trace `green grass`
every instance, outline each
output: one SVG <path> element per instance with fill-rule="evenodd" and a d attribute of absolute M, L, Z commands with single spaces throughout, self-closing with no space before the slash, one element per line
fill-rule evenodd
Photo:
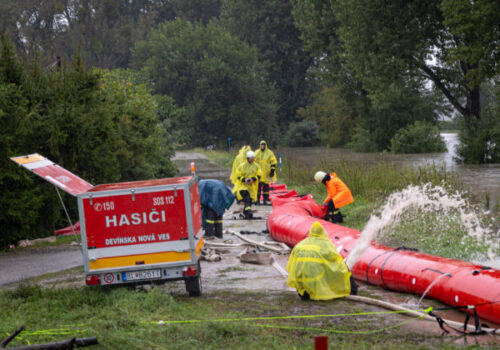
<path fill-rule="evenodd" d="M 23 285 L 12 291 L 0 293 L 0 307 L 2 311 L 2 321 L 0 325 L 0 333 L 6 335 L 24 324 L 27 329 L 9 345 L 10 347 L 26 345 L 28 341 L 32 344 L 58 341 L 72 337 L 84 337 L 97 336 L 101 349 L 264 349 L 313 349 L 314 335 L 330 335 L 330 345 L 338 349 L 408 349 L 431 348 L 455 349 L 460 347 L 448 343 L 437 333 L 433 335 L 418 333 L 405 328 L 386 329 L 372 334 L 350 334 L 342 332 L 363 332 L 386 328 L 410 319 L 403 316 L 374 315 L 284 320 L 209 322 L 215 319 L 314 314 L 354 313 L 367 310 L 366 306 L 342 300 L 335 300 L 324 302 L 303 302 L 293 293 L 283 293 L 272 295 L 222 292 L 197 298 L 191 298 L 181 295 L 171 295 L 156 286 L 147 292 L 128 288 L 117 288 L 43 289 L 36 286 Z M 204 320 L 198 323 L 156 324 L 160 320 L 165 322 L 183 320 Z M 43 331 L 53 329 L 67 329 L 68 333 L 50 335 Z M 324 329 L 321 331 L 307 330 L 311 327 Z M 285 330 L 278 327 L 293 327 Z"/>

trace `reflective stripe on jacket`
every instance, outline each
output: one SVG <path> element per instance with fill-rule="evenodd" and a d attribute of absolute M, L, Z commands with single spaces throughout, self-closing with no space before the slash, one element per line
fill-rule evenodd
<path fill-rule="evenodd" d="M 330 240 L 326 234 L 323 227 L 316 221 L 312 226 L 309 233 L 309 237 L 303 240 L 294 247 L 292 251 L 286 267 L 289 273 L 287 281 L 287 285 L 296 289 L 302 295 L 306 292 L 309 294 L 312 300 L 327 300 L 335 298 L 343 297 L 350 294 L 351 289 L 350 280 L 351 273 L 348 269 L 342 257 L 338 252 L 335 246 Z"/>
<path fill-rule="evenodd" d="M 260 148 L 254 153 L 256 154 L 255 161 L 261 168 L 262 173 L 262 177 L 260 181 L 264 183 L 277 182 L 276 171 L 271 178 L 270 173 L 272 167 L 276 168 L 277 160 L 273 152 L 268 148 L 266 143 L 266 147 L 263 152 Z"/>
<path fill-rule="evenodd" d="M 261 170 L 258 164 L 254 161 L 253 163 L 249 163 L 247 159 L 244 162 L 240 164 L 236 172 L 237 181 L 233 189 L 233 193 L 235 193 L 238 200 L 242 200 L 242 196 L 240 195 L 240 191 L 245 190 L 249 192 L 251 198 L 255 201 L 257 201 L 258 181 L 261 175 Z M 257 180 L 252 183 L 248 184 L 242 180 L 247 178 L 254 178 Z"/>

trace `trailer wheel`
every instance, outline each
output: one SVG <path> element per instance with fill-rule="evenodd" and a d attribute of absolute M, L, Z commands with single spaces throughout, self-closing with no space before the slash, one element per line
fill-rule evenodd
<path fill-rule="evenodd" d="M 198 276 L 190 277 L 186 278 L 185 281 L 186 289 L 190 296 L 195 297 L 201 296 L 202 290 L 201 276 L 199 274 Z"/>

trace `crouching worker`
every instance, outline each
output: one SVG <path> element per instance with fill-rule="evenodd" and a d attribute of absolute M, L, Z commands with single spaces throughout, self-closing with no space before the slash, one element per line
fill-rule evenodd
<path fill-rule="evenodd" d="M 326 207 L 326 213 L 323 219 L 335 223 L 339 223 L 343 222 L 343 217 L 339 210 L 342 207 L 354 202 L 354 200 L 350 190 L 340 178 L 338 178 L 337 174 L 333 172 L 329 174 L 319 170 L 314 176 L 315 182 L 322 183 L 327 187 L 327 196 L 324 201 L 323 207 Z"/>
<path fill-rule="evenodd" d="M 302 300 L 328 300 L 336 298 L 340 298 L 350 294 L 357 294 L 357 286 L 353 279 L 349 270 L 342 257 L 338 252 L 335 246 L 328 237 L 322 225 L 317 221 L 310 227 L 309 237 L 301 241 L 293 248 L 287 265 L 287 269 L 289 273 L 287 285 L 296 289 Z"/>
<path fill-rule="evenodd" d="M 243 211 L 244 219 L 252 219 L 253 215 L 251 209 L 252 201 L 257 202 L 257 193 L 259 180 L 261 176 L 261 171 L 259 165 L 254 162 L 255 158 L 255 153 L 249 150 L 246 154 L 246 160 L 238 166 L 236 174 L 238 180 L 233 190 L 236 196 L 239 201 L 243 200 L 244 204 L 244 209 Z"/>
<path fill-rule="evenodd" d="M 231 191 L 222 181 L 216 180 L 200 180 L 199 185 L 200 201 L 202 212 L 203 222 L 203 226 L 205 230 L 205 237 L 209 237 L 214 236 L 223 239 L 223 215 L 226 209 L 230 207 L 234 201 L 235 197 Z"/>

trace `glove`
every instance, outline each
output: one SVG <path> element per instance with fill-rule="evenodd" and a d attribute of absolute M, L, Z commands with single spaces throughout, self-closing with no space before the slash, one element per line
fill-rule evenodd
<path fill-rule="evenodd" d="M 270 177 L 274 177 L 275 171 L 274 167 L 273 169 L 271 169 L 270 173 Z"/>

